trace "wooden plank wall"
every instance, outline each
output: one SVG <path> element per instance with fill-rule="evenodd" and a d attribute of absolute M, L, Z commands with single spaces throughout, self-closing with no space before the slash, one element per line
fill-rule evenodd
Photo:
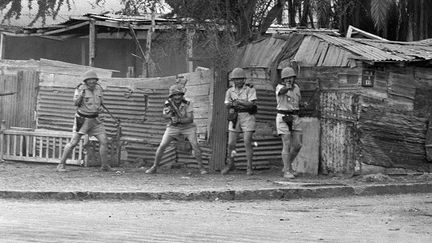
<path fill-rule="evenodd" d="M 5 120 L 7 127 L 18 127 L 35 128 L 34 116 L 36 105 L 36 97 L 39 80 L 38 72 L 34 71 L 25 70 L 27 71 L 8 70 L 4 71 L 4 67 L 2 73 L 0 76 L 0 93 L 12 93 L 8 95 L 0 97 L 0 120 Z"/>
<path fill-rule="evenodd" d="M 432 72 L 425 68 L 399 67 L 389 65 L 376 70 L 375 84 L 379 84 L 373 88 L 364 90 L 361 99 L 362 107 L 359 119 L 360 159 L 362 163 L 391 168 L 402 168 L 423 171 L 430 171 L 431 167 L 426 160 L 426 151 L 425 146 L 428 128 L 428 121 L 430 114 L 430 106 L 432 103 Z"/>
<path fill-rule="evenodd" d="M 416 117 L 420 117 L 428 119 L 427 124 L 427 128 L 425 140 L 426 160 L 430 165 L 432 162 L 432 69 L 430 68 L 416 67 L 418 68 L 414 68 L 414 79 L 418 88 L 416 89 L 416 93 L 414 101 L 414 113 Z"/>

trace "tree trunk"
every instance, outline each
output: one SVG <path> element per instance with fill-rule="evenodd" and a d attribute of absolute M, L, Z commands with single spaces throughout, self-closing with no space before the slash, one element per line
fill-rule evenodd
<path fill-rule="evenodd" d="M 238 17 L 238 31 L 237 40 L 244 42 L 245 41 L 249 40 L 252 36 L 251 23 L 252 25 L 252 17 L 256 8 L 256 4 L 257 0 L 238 0 L 238 5 L 240 13 Z"/>
<path fill-rule="evenodd" d="M 293 1 L 296 1 L 294 0 L 289 0 L 287 1 L 288 3 L 288 9 L 289 25 L 291 27 L 295 27 L 296 25 L 295 17 L 296 15 L 296 11 L 295 7 L 293 3 Z"/>
<path fill-rule="evenodd" d="M 263 35 L 268 29 L 272 23 L 274 19 L 282 13 L 283 8 L 285 4 L 286 0 L 278 0 L 277 2 L 268 13 L 265 17 L 260 27 L 260 34 Z"/>
<path fill-rule="evenodd" d="M 300 22 L 300 26 L 305 27 L 307 27 L 308 22 L 307 20 L 310 7 L 310 1 L 308 0 L 304 0 L 303 5 L 303 11 Z"/>

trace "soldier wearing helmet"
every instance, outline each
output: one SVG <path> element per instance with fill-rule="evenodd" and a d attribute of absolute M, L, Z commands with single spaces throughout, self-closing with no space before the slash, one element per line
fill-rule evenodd
<path fill-rule="evenodd" d="M 184 96 L 185 92 L 184 87 L 179 84 L 174 84 L 169 89 L 169 97 L 166 101 L 162 113 L 163 117 L 168 120 L 168 124 L 159 146 L 157 149 L 153 166 L 145 171 L 146 174 L 151 174 L 156 173 L 158 165 L 167 146 L 174 140 L 183 139 L 186 137 L 193 149 L 199 168 L 201 174 L 206 174 L 208 173 L 204 168 L 202 161 L 202 156 L 201 151 L 198 145 L 196 133 L 197 129 L 195 122 L 194 124 L 193 107 L 192 102 L 185 99 Z"/>
<path fill-rule="evenodd" d="M 246 78 L 245 71 L 241 68 L 234 68 L 230 74 L 229 79 L 235 84 L 226 91 L 225 100 L 225 104 L 228 110 L 229 129 L 228 142 L 228 157 L 226 166 L 222 169 L 221 174 L 225 174 L 234 169 L 235 169 L 234 158 L 237 139 L 238 135 L 243 131 L 244 142 L 246 151 L 247 165 L 247 175 L 253 175 L 252 160 L 253 156 L 252 137 L 255 130 L 255 114 L 257 110 L 256 102 L 257 98 L 255 88 L 245 84 L 246 82 Z"/>
<path fill-rule="evenodd" d="M 293 68 L 289 67 L 285 67 L 281 73 L 281 82 L 277 85 L 276 90 L 277 111 L 276 122 L 277 133 L 281 137 L 283 145 L 282 153 L 281 153 L 283 164 L 283 177 L 289 179 L 295 178 L 295 173 L 292 167 L 292 162 L 294 161 L 302 146 L 302 131 L 300 125 L 301 121 L 298 115 L 299 111 L 299 103 L 301 99 L 300 87 L 295 82 L 296 74 Z"/>
<path fill-rule="evenodd" d="M 102 110 L 103 96 L 103 91 L 101 86 L 97 84 L 98 80 L 98 76 L 94 70 L 89 70 L 83 74 L 83 81 L 75 90 L 73 99 L 74 103 L 77 108 L 74 120 L 73 135 L 71 141 L 66 145 L 58 166 L 57 167 L 57 171 L 62 172 L 66 171 L 65 164 L 66 160 L 75 146 L 77 145 L 83 135 L 94 136 L 99 140 L 100 149 L 99 150 L 101 158 L 101 171 L 110 171 L 111 169 L 108 163 L 107 152 L 107 138 L 105 128 L 98 116 L 100 111 Z"/>

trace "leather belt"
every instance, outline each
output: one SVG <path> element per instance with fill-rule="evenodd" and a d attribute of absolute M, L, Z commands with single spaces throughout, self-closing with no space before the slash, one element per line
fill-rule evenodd
<path fill-rule="evenodd" d="M 97 112 L 96 114 L 89 115 L 83 114 L 78 111 L 77 110 L 77 114 L 82 117 L 89 118 L 97 118 L 98 116 Z"/>
<path fill-rule="evenodd" d="M 298 115 L 299 111 L 300 110 L 277 110 L 277 114 L 278 113 L 286 115 Z"/>

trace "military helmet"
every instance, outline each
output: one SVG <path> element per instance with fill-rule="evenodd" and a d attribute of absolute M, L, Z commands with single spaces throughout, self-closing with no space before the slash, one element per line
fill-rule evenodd
<path fill-rule="evenodd" d="M 99 79 L 95 71 L 93 70 L 88 70 L 88 71 L 84 73 L 83 78 L 83 80 L 84 82 L 88 80 L 89 79 L 94 79 L 98 80 Z"/>
<path fill-rule="evenodd" d="M 174 84 L 176 85 L 172 85 L 169 89 L 169 97 L 173 97 L 171 96 L 179 94 L 183 95 L 185 94 L 184 90 L 182 86 L 178 84 Z"/>
<path fill-rule="evenodd" d="M 282 79 L 292 77 L 296 77 L 296 74 L 293 68 L 289 67 L 285 67 L 285 69 L 284 67 L 281 73 L 281 77 Z"/>
<path fill-rule="evenodd" d="M 229 77 L 230 80 L 235 79 L 239 79 L 244 78 L 242 79 L 246 78 L 245 71 L 241 68 L 234 68 L 230 74 Z"/>

